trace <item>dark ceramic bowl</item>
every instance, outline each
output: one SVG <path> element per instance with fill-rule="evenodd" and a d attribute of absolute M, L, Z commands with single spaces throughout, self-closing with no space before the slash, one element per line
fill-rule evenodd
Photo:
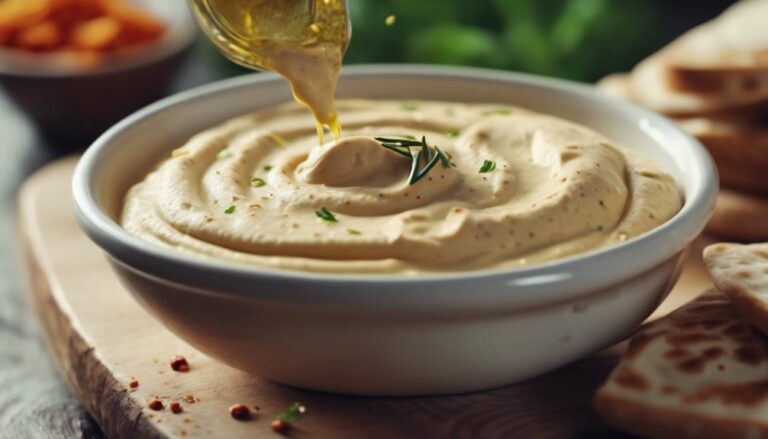
<path fill-rule="evenodd" d="M 74 149 L 83 149 L 109 127 L 132 112 L 165 95 L 196 35 L 196 28 L 183 0 L 145 1 L 135 2 L 165 22 L 168 31 L 160 40 L 131 52 L 116 53 L 92 68 L 72 63 L 71 55 L 29 53 L 16 50 L 0 49 L 0 85 L 7 96 L 38 125 L 43 135 L 49 139 L 52 145 Z"/>

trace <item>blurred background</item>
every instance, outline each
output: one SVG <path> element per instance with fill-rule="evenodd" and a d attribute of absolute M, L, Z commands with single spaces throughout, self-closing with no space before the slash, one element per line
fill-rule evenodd
<path fill-rule="evenodd" d="M 135 0 L 138 11 L 118 0 L 0 0 L 0 181 L 0 348 L 0 437 L 100 437 L 102 433 L 54 373 L 34 319 L 24 303 L 15 239 L 14 202 L 18 186 L 35 169 L 63 154 L 84 149 L 102 131 L 127 114 L 163 96 L 216 80 L 247 72 L 225 60 L 194 26 L 179 21 L 186 6 L 182 0 Z M 456 64 L 520 71 L 591 82 L 610 72 L 627 71 L 640 60 L 691 27 L 712 18 L 733 2 L 722 0 L 396 0 L 349 0 L 354 31 L 345 63 L 406 62 Z M 26 8 L 54 3 L 62 8 L 50 15 L 24 15 Z M 71 49 L 64 41 L 77 41 L 85 56 L 69 57 Z M 385 26 L 385 17 L 396 15 L 396 25 Z M 121 55 L 110 56 L 120 48 Z"/>
<path fill-rule="evenodd" d="M 126 115 L 172 91 L 249 72 L 225 60 L 186 16 L 184 0 L 0 0 L 0 86 L 20 112 L 31 119 L 55 148 L 83 149 L 100 133 Z M 592 82 L 609 73 L 629 70 L 636 63 L 689 28 L 715 16 L 733 2 L 725 0 L 674 1 L 645 0 L 348 0 L 354 34 L 344 63 L 428 63 L 465 65 L 533 73 L 581 81 Z M 396 23 L 388 27 L 384 18 L 396 15 Z"/>
<path fill-rule="evenodd" d="M 640 60 L 691 27 L 717 15 L 734 1 L 722 0 L 674 1 L 656 0 L 361 0 L 348 0 L 353 24 L 352 42 L 345 57 L 345 64 L 379 62 L 457 64 L 520 71 L 592 82 L 608 73 L 628 70 Z M 389 15 L 395 15 L 397 19 L 395 26 L 387 27 L 384 20 Z"/>

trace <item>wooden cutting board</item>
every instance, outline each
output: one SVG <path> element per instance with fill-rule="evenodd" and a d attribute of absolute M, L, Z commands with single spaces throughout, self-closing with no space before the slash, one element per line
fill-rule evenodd
<path fill-rule="evenodd" d="M 75 161 L 72 157 L 47 166 L 28 181 L 19 195 L 19 227 L 29 286 L 53 356 L 64 379 L 108 435 L 113 438 L 166 437 L 267 438 L 279 437 L 270 428 L 271 419 L 295 401 L 301 401 L 308 409 L 290 433 L 290 437 L 377 438 L 408 437 L 502 438 L 517 437 L 557 438 L 568 437 L 622 437 L 602 424 L 591 409 L 592 393 L 615 364 L 620 346 L 526 383 L 478 393 L 443 397 L 397 398 L 360 398 L 304 391 L 278 385 L 219 364 L 181 341 L 146 313 L 119 284 L 99 249 L 78 229 L 72 207 L 69 184 Z M 693 249 L 681 281 L 657 313 L 664 313 L 695 296 L 710 284 L 699 258 L 704 242 L 700 240 Z M 261 412 L 250 421 L 238 421 L 229 416 L 228 407 L 235 403 L 261 406 Z M 177 353 L 186 356 L 192 367 L 188 373 L 173 372 L 168 359 Z M 147 401 L 158 397 L 166 403 L 163 411 L 148 410 Z M 183 412 L 175 415 L 168 410 L 170 401 L 181 401 Z M 138 389 L 128 390 L 130 380 L 139 380 Z M 190 394 L 194 403 L 185 401 Z"/>

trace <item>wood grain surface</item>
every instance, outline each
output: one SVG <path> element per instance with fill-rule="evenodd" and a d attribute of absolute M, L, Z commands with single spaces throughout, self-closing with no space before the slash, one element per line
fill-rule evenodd
<path fill-rule="evenodd" d="M 71 207 L 69 181 L 74 161 L 70 159 L 48 166 L 29 181 L 21 192 L 19 207 L 22 240 L 30 288 L 52 352 L 63 377 L 110 438 L 157 437 L 212 437 L 243 438 L 276 437 L 270 428 L 271 418 L 297 400 L 309 408 L 290 435 L 294 437 L 363 437 L 370 438 L 411 437 L 500 437 L 564 438 L 569 437 L 623 437 L 602 424 L 592 410 L 591 395 L 616 362 L 618 347 L 523 384 L 477 393 L 444 397 L 398 398 L 360 398 L 304 391 L 277 385 L 219 364 L 188 346 L 147 315 L 118 283 L 102 254 L 77 227 Z M 668 299 L 674 305 L 701 292 L 709 282 L 695 263 L 685 271 L 682 281 Z M 231 419 L 226 408 L 238 402 L 262 407 L 260 412 L 252 421 L 242 422 Z M 157 396 L 166 403 L 181 401 L 185 412 L 173 415 L 167 408 L 159 413 L 146 408 L 147 402 Z M 191 362 L 190 373 L 172 372 L 167 361 L 171 355 L 182 354 Z M 128 391 L 128 383 L 135 378 L 141 383 L 136 391 Z M 185 402 L 185 395 L 194 395 L 196 403 Z"/>

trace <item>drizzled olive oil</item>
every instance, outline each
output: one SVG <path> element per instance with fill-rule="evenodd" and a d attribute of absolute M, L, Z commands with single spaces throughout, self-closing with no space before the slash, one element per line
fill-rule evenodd
<path fill-rule="evenodd" d="M 248 68 L 272 70 L 284 76 L 290 84 L 294 98 L 310 109 L 315 117 L 319 142 L 323 142 L 324 127 L 328 127 L 337 140 L 341 134 L 341 126 L 334 104 L 335 91 L 343 55 L 350 40 L 351 32 L 345 0 L 189 0 L 200 24 L 208 36 L 229 59 Z"/>

